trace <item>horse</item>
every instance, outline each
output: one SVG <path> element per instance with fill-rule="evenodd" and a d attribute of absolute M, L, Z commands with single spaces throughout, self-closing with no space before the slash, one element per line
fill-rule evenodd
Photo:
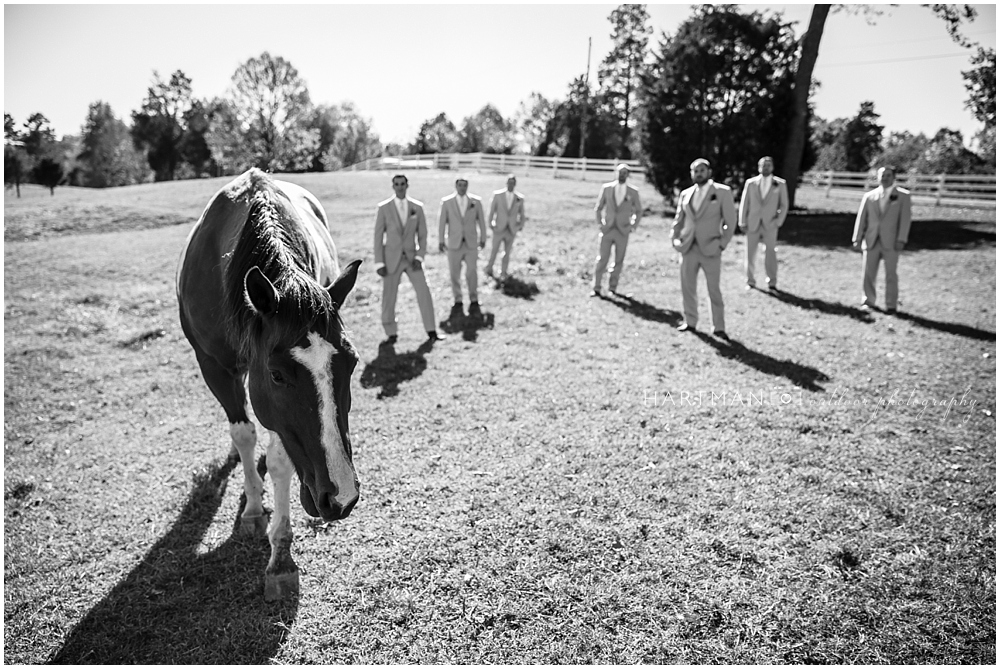
<path fill-rule="evenodd" d="M 272 548 L 264 579 L 264 597 L 269 602 L 298 594 L 298 570 L 291 556 L 290 486 L 293 469 L 300 482 L 300 501 L 307 514 L 329 521 L 346 519 L 359 499 L 360 487 L 353 461 L 348 418 L 351 407 L 350 381 L 360 356 L 347 336 L 340 312 L 356 281 L 360 258 L 341 272 L 325 212 L 317 199 L 301 186 L 274 179 L 254 167 L 216 192 L 189 234 L 178 263 L 176 287 L 182 329 L 193 350 L 207 385 L 226 413 L 233 448 L 242 464 L 246 503 L 239 522 L 243 533 L 266 533 Z M 254 464 L 256 433 L 247 411 L 247 388 L 254 415 L 271 436 L 266 452 L 266 472 L 272 479 L 274 508 L 268 528 L 263 505 L 263 481 Z"/>

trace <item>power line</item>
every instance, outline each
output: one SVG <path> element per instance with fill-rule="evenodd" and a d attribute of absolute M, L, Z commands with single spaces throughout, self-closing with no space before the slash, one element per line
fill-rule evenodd
<path fill-rule="evenodd" d="M 969 53 L 960 53 L 958 54 L 942 54 L 926 56 L 920 56 L 897 58 L 840 63 L 826 64 L 817 64 L 815 68 L 818 70 L 827 67 L 840 67 L 866 65 L 886 63 L 914 61 L 945 58 L 964 57 L 969 57 Z"/>

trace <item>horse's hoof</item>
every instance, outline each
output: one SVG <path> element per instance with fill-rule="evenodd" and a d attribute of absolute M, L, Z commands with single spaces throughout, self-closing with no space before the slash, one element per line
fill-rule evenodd
<path fill-rule="evenodd" d="M 241 534 L 248 536 L 265 536 L 268 523 L 267 515 L 259 515 L 257 516 L 241 516 L 240 523 Z"/>
<path fill-rule="evenodd" d="M 299 573 L 297 569 L 293 571 L 276 574 L 265 574 L 264 593 L 265 601 L 271 602 L 287 599 L 299 595 Z"/>

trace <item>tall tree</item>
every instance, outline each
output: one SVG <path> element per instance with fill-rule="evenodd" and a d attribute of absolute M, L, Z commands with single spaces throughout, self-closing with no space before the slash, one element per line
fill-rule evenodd
<path fill-rule="evenodd" d="M 238 174 L 256 165 L 257 158 L 251 145 L 246 139 L 246 131 L 232 102 L 217 98 L 210 101 L 205 108 L 208 121 L 208 129 L 205 133 L 204 137 L 211 154 L 211 159 L 220 175 L 233 175 Z"/>
<path fill-rule="evenodd" d="M 98 188 L 128 185 L 145 181 L 149 175 L 149 170 L 144 157 L 133 146 L 129 129 L 126 124 L 115 116 L 110 105 L 101 100 L 90 105 L 82 133 L 82 150 L 79 157 L 83 170 L 85 185 Z"/>
<path fill-rule="evenodd" d="M 801 53 L 794 83 L 795 103 L 794 112 L 789 116 L 783 174 L 788 183 L 789 205 L 794 206 L 796 189 L 801 167 L 802 156 L 806 145 L 804 132 L 807 126 L 809 93 L 812 85 L 812 77 L 826 20 L 833 6 L 817 4 L 813 8 L 809 26 L 800 41 Z M 926 4 L 936 16 L 944 21 L 949 34 L 956 43 L 966 46 L 970 43 L 961 33 L 961 27 L 964 21 L 972 21 L 977 15 L 972 5 Z M 868 5 L 836 5 L 835 10 L 864 13 L 870 17 L 880 15 L 882 10 Z"/>
<path fill-rule="evenodd" d="M 600 159 L 614 158 L 617 132 L 614 119 L 607 115 L 598 113 L 602 101 L 601 96 L 590 95 L 584 76 L 579 76 L 570 83 L 567 98 L 556 104 L 544 135 L 536 151 L 536 155 L 543 155 L 579 158 L 580 154 L 582 121 L 586 119 L 587 140 L 584 147 L 585 157 Z"/>
<path fill-rule="evenodd" d="M 512 124 L 503 118 L 498 109 L 491 104 L 487 104 L 475 114 L 464 119 L 460 135 L 459 150 L 464 153 L 472 153 L 481 152 L 495 154 L 512 154 L 516 142 Z"/>
<path fill-rule="evenodd" d="M 640 77 L 648 50 L 648 42 L 653 30 L 648 25 L 649 15 L 644 4 L 622 4 L 612 11 L 608 18 L 613 27 L 611 35 L 613 46 L 598 68 L 599 91 L 618 127 L 618 154 L 624 158 L 632 158 L 631 136 L 634 123 L 634 114 L 637 98 L 637 91 L 641 82 Z"/>
<path fill-rule="evenodd" d="M 874 110 L 874 103 L 869 101 L 863 101 L 860 106 L 859 113 L 846 124 L 844 132 L 844 149 L 846 161 L 846 171 L 859 172 L 868 170 L 880 152 L 883 127 L 877 123 L 880 116 Z"/>
<path fill-rule="evenodd" d="M 738 185 L 756 172 L 756 161 L 763 155 L 775 156 L 775 171 L 780 173 L 786 123 L 792 104 L 791 87 L 797 46 L 790 25 L 757 12 L 742 14 L 734 6 L 704 5 L 697 8 L 672 37 L 665 35 L 644 80 L 641 107 L 640 140 L 650 179 L 662 195 L 672 199 L 677 188 L 689 182 L 689 165 L 694 158 L 704 157 L 713 163 L 713 178 Z"/>
<path fill-rule="evenodd" d="M 156 181 L 174 180 L 179 163 L 183 161 L 184 124 L 186 116 L 192 105 L 192 94 L 191 79 L 178 69 L 165 82 L 155 70 L 154 79 L 140 110 L 132 113 L 132 138 L 137 148 L 146 152 L 149 165 L 153 169 Z"/>
<path fill-rule="evenodd" d="M 5 124 L 4 145 L 4 167 L 5 187 L 14 187 L 17 198 L 21 197 L 20 186 L 28 175 L 32 165 L 31 159 L 25 150 L 21 132 L 17 130 L 15 121 L 10 114 L 4 113 Z"/>
<path fill-rule="evenodd" d="M 453 122 L 449 120 L 446 114 L 442 112 L 435 117 L 424 121 L 421 125 L 416 137 L 409 147 L 409 152 L 417 154 L 446 153 L 458 150 L 460 136 Z"/>
<path fill-rule="evenodd" d="M 56 158 L 52 156 L 45 156 L 38 162 L 33 171 L 33 175 L 36 181 L 40 184 L 50 188 L 50 195 L 54 196 L 54 188 L 62 183 L 65 175 L 64 165 Z"/>
<path fill-rule="evenodd" d="M 233 76 L 229 97 L 231 108 L 244 131 L 244 136 L 259 168 L 267 170 L 296 171 L 308 169 L 319 144 L 319 133 L 308 128 L 312 106 L 306 84 L 292 64 L 280 57 L 272 57 L 267 51 L 258 57 L 250 59 L 238 67 Z"/>
<path fill-rule="evenodd" d="M 551 102 L 538 92 L 532 92 L 527 99 L 519 103 L 514 115 L 513 122 L 517 132 L 518 144 L 513 152 L 520 153 L 535 154 L 544 137 L 546 128 L 554 113 L 555 104 Z"/>
<path fill-rule="evenodd" d="M 965 107 L 972 111 L 976 119 L 983 123 L 987 127 L 996 127 L 996 53 L 994 49 L 986 49 L 978 47 L 977 52 L 972 59 L 973 68 L 962 72 L 968 96 Z"/>
<path fill-rule="evenodd" d="M 36 112 L 30 116 L 24 125 L 25 131 L 20 135 L 26 152 L 35 160 L 39 160 L 46 151 L 47 147 L 55 141 L 55 134 L 52 128 L 48 125 L 49 121 L 43 114 Z"/>
<path fill-rule="evenodd" d="M 333 171 L 345 166 L 349 166 L 381 154 L 381 141 L 372 126 L 371 120 L 362 116 L 352 102 L 346 101 L 338 105 L 323 105 L 316 107 L 309 127 L 318 132 L 319 142 L 316 155 L 313 160 L 312 171 Z"/>

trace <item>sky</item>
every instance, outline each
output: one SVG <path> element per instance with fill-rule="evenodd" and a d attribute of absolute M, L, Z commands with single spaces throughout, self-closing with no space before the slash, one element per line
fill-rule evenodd
<path fill-rule="evenodd" d="M 444 111 L 456 125 L 490 102 L 507 118 L 535 90 L 551 100 L 564 98 L 571 80 L 587 71 L 588 38 L 592 38 L 590 81 L 596 85 L 598 65 L 611 48 L 609 15 L 616 4 L 405 4 L 215 5 L 149 4 L 4 5 L 4 109 L 20 126 L 34 111 L 45 114 L 58 135 L 79 134 L 91 102 L 105 101 L 123 121 L 140 108 L 156 71 L 165 79 L 178 68 L 189 76 L 196 98 L 223 97 L 238 66 L 265 51 L 291 62 L 305 81 L 314 104 L 352 102 L 385 142 L 410 143 L 422 122 Z M 981 126 L 964 106 L 967 96 L 961 71 L 970 68 L 971 51 L 956 45 L 930 10 L 917 5 L 879 6 L 882 15 L 869 20 L 861 14 L 840 11 L 828 17 L 814 74 L 821 85 L 814 99 L 816 113 L 827 120 L 855 115 L 863 101 L 873 101 L 885 130 L 932 134 L 942 127 L 960 130 L 968 142 Z M 656 45 L 663 33 L 673 34 L 691 12 L 691 4 L 647 4 Z M 975 5 L 980 15 L 962 29 L 971 40 L 995 49 L 996 5 Z M 781 13 L 799 35 L 807 28 L 812 5 L 740 5 L 743 10 Z"/>

